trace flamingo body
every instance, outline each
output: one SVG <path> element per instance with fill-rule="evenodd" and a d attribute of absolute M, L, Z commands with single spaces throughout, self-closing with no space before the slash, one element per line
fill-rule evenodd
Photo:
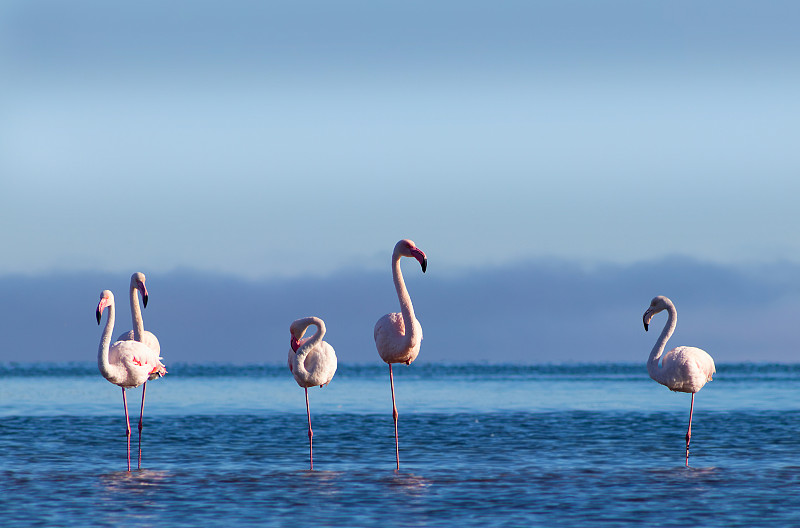
<path fill-rule="evenodd" d="M 417 247 L 414 242 L 408 239 L 404 239 L 397 242 L 392 253 L 392 271 L 394 283 L 401 309 L 400 313 L 390 313 L 383 316 L 376 322 L 374 329 L 374 337 L 377 350 L 381 359 L 389 365 L 396 447 L 396 466 L 399 471 L 399 442 L 397 422 L 398 416 L 395 400 L 393 381 L 392 363 L 400 363 L 411 364 L 418 356 L 422 339 L 422 328 L 415 316 L 411 299 L 404 282 L 399 260 L 403 257 L 412 257 L 418 260 L 424 273 L 427 267 L 427 259 L 425 253 Z"/>
<path fill-rule="evenodd" d="M 288 366 L 299 386 L 304 388 L 316 386 L 324 386 L 332 380 L 337 368 L 337 358 L 333 347 L 328 343 L 322 340 L 326 331 L 324 323 L 319 317 L 306 317 L 293 322 L 289 329 L 292 335 L 292 345 L 288 355 Z M 308 327 L 313 325 L 317 326 L 317 331 L 312 337 L 303 337 Z"/>
<path fill-rule="evenodd" d="M 317 385 L 321 387 L 329 383 L 334 376 L 337 366 L 337 359 L 333 347 L 321 339 L 325 336 L 326 328 L 321 318 L 311 316 L 295 320 L 290 326 L 291 338 L 290 342 L 291 348 L 288 355 L 288 366 L 299 386 L 304 388 L 307 411 L 310 467 L 313 471 L 313 433 L 311 425 L 310 410 L 308 395 L 308 388 Z M 317 331 L 309 338 L 303 337 L 307 329 L 311 325 L 317 326 Z"/>
<path fill-rule="evenodd" d="M 153 376 L 160 377 L 166 373 L 165 367 L 153 350 L 142 343 L 135 341 L 117 341 L 110 346 L 108 356 L 109 364 L 116 368 L 116 372 L 110 376 L 106 376 L 107 380 L 123 388 L 134 388 L 143 384 Z"/>
<path fill-rule="evenodd" d="M 673 303 L 668 297 L 659 296 L 654 298 L 643 316 L 644 327 L 646 331 L 654 315 L 664 310 L 668 311 L 668 319 L 663 331 L 651 352 L 647 365 L 649 375 L 652 379 L 674 391 L 692 393 L 698 392 L 712 377 L 715 372 L 715 365 L 711 356 L 703 350 L 695 347 L 679 346 L 665 353 L 663 352 L 667 342 L 673 333 L 677 324 L 677 312 Z"/>
<path fill-rule="evenodd" d="M 382 360 L 388 364 L 397 363 L 404 363 L 409 364 L 417 358 L 422 340 L 422 328 L 414 313 L 413 305 L 405 284 L 400 266 L 400 258 L 405 257 L 412 257 L 418 260 L 424 273 L 427 267 L 427 258 L 423 251 L 416 247 L 413 241 L 406 239 L 399 241 L 395 246 L 392 256 L 392 269 L 394 282 L 402 312 L 385 314 L 377 321 L 374 328 L 374 337 L 378 353 Z"/>
<path fill-rule="evenodd" d="M 132 273 L 130 282 L 129 295 L 133 330 L 123 333 L 118 337 L 118 341 L 136 341 L 142 343 L 154 351 L 157 357 L 160 356 L 160 343 L 153 333 L 145 330 L 139 301 L 138 294 L 141 293 L 143 304 L 146 309 L 148 298 L 148 293 L 145 284 L 146 278 L 144 274 L 140 272 Z M 141 440 L 143 425 L 143 411 L 146 392 L 146 381 L 142 391 L 142 398 L 140 412 L 140 418 L 138 427 L 139 437 L 139 448 L 138 467 L 141 467 Z M 148 380 L 153 380 L 164 375 L 159 372 L 154 372 L 149 375 Z"/>
<path fill-rule="evenodd" d="M 411 364 L 418 356 L 423 335 L 421 325 L 416 318 L 411 319 L 411 332 L 406 332 L 406 326 L 401 313 L 389 313 L 381 317 L 376 323 L 374 329 L 374 338 L 379 355 L 385 363 L 402 363 Z"/>
<path fill-rule="evenodd" d="M 110 345 L 110 339 L 115 320 L 115 306 L 113 293 L 106 289 L 101 295 L 101 299 L 96 310 L 96 315 L 99 323 L 103 311 L 108 308 L 108 317 L 98 352 L 98 364 L 101 374 L 110 382 L 123 388 L 135 388 L 146 382 L 151 375 L 162 376 L 167 372 L 156 351 L 137 341 L 117 341 Z"/>
<path fill-rule="evenodd" d="M 712 377 L 715 372 L 715 366 L 712 357 L 706 352 L 700 348 L 684 346 L 679 346 L 667 352 L 662 356 L 660 372 L 654 380 L 676 392 L 697 393 L 708 381 L 712 381 Z"/>
<path fill-rule="evenodd" d="M 688 466 L 694 396 L 707 382 L 712 380 L 712 376 L 716 372 L 713 358 L 704 350 L 694 347 L 680 346 L 664 353 L 666 343 L 673 333 L 677 324 L 677 311 L 671 300 L 664 296 L 657 296 L 651 302 L 650 306 L 643 315 L 644 328 L 647 332 L 651 320 L 654 315 L 664 310 L 668 311 L 668 318 L 664 328 L 652 350 L 647 363 L 648 373 L 652 379 L 674 391 L 679 392 L 691 393 L 689 425 L 686 436 L 686 466 Z"/>
<path fill-rule="evenodd" d="M 130 428 L 125 389 L 137 387 L 144 384 L 150 379 L 163 376 L 167 372 L 156 351 L 137 341 L 117 341 L 110 345 L 115 319 L 115 309 L 113 292 L 106 290 L 102 292 L 96 311 L 96 317 L 99 325 L 104 310 L 108 307 L 108 318 L 103 332 L 98 350 L 98 367 L 102 375 L 110 382 L 121 387 L 126 420 L 127 451 L 128 469 L 130 472 Z M 141 418 L 139 429 L 141 434 Z"/>

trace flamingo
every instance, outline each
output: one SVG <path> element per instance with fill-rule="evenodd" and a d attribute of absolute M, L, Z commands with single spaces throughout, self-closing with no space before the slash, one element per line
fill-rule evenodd
<path fill-rule="evenodd" d="M 337 359 L 333 347 L 328 343 L 322 340 L 326 332 L 326 328 L 322 319 L 312 316 L 295 320 L 290 326 L 291 340 L 291 350 L 288 355 L 288 365 L 290 370 L 299 386 L 304 388 L 307 409 L 310 464 L 310 469 L 313 470 L 313 432 L 311 426 L 308 392 L 308 387 L 318 386 L 322 387 L 331 381 L 337 368 Z M 314 324 L 318 329 L 311 337 L 303 338 L 307 328 Z"/>
<path fill-rule="evenodd" d="M 142 343 L 128 340 L 117 341 L 109 346 L 115 319 L 114 297 L 112 292 L 104 289 L 96 310 L 97 323 L 100 324 L 102 313 L 108 307 L 108 318 L 101 339 L 98 351 L 98 366 L 101 374 L 110 382 L 121 387 L 122 391 L 126 422 L 127 450 L 127 459 L 128 471 L 131 471 L 130 456 L 130 438 L 131 434 L 125 389 L 138 387 L 144 383 L 153 376 L 160 377 L 167 373 L 156 352 Z"/>
<path fill-rule="evenodd" d="M 378 320 L 374 328 L 374 338 L 379 355 L 389 366 L 396 448 L 396 464 L 399 471 L 398 413 L 395 402 L 393 380 L 392 363 L 404 363 L 409 366 L 418 355 L 422 338 L 422 331 L 420 323 L 415 317 L 412 302 L 404 282 L 400 266 L 400 257 L 412 257 L 418 260 L 424 274 L 427 267 L 427 259 L 425 253 L 416 246 L 413 241 L 404 238 L 395 245 L 392 255 L 392 270 L 394 282 L 401 308 L 401 313 L 390 313 L 385 315 Z"/>
<path fill-rule="evenodd" d="M 148 293 L 145 284 L 146 277 L 143 273 L 138 272 L 131 275 L 130 288 L 130 301 L 133 329 L 127 332 L 122 333 L 117 339 L 119 341 L 136 341 L 141 342 L 156 352 L 156 356 L 160 356 L 160 343 L 154 334 L 149 331 L 145 331 L 137 292 L 141 293 L 143 304 L 146 309 L 148 301 Z M 141 406 L 140 411 L 140 418 L 138 426 L 138 468 L 141 469 L 141 438 L 143 426 L 143 412 L 146 390 L 146 380 L 143 385 Z M 159 378 L 158 374 L 151 374 L 149 380 Z"/>
<path fill-rule="evenodd" d="M 694 396 L 707 382 L 712 380 L 712 376 L 716 372 L 713 358 L 704 350 L 693 347 L 680 346 L 663 353 L 666 343 L 673 333 L 677 323 L 677 311 L 671 300 L 664 296 L 657 296 L 651 302 L 643 317 L 644 328 L 646 332 L 653 316 L 661 311 L 666 309 L 668 313 L 668 318 L 665 326 L 658 340 L 651 351 L 647 364 L 648 373 L 652 379 L 674 391 L 691 393 L 691 399 L 689 425 L 686 437 L 686 468 L 688 466 Z"/>

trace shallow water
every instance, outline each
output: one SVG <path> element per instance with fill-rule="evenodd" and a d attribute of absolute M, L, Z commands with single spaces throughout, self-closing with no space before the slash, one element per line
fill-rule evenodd
<path fill-rule="evenodd" d="M 752 526 L 800 524 L 800 499 L 795 491 L 800 481 L 800 367 L 775 365 L 720 365 L 715 379 L 696 396 L 690 468 L 684 468 L 684 444 L 690 396 L 671 392 L 648 379 L 643 365 L 550 366 L 467 366 L 417 365 L 394 368 L 400 421 L 401 472 L 394 471 L 394 441 L 386 367 L 341 367 L 330 386 L 309 391 L 314 432 L 314 472 L 308 470 L 308 444 L 303 393 L 283 367 L 173 366 L 168 377 L 148 384 L 141 471 L 125 472 L 125 435 L 120 390 L 101 379 L 94 365 L 0 366 L 0 484 L 5 526 L 99 526 L 124 524 L 175 526 L 456 526 L 619 526 L 642 523 L 665 525 Z M 133 423 L 137 421 L 140 390 L 132 390 L 128 399 Z"/>

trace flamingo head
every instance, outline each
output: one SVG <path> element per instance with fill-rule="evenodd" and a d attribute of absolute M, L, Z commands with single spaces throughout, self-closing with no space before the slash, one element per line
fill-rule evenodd
<path fill-rule="evenodd" d="M 427 268 L 427 259 L 425 253 L 414 244 L 414 242 L 408 239 L 402 239 L 395 245 L 394 253 L 400 256 L 416 258 L 420 264 L 424 274 Z"/>
<path fill-rule="evenodd" d="M 101 294 L 101 297 L 96 309 L 96 317 L 98 324 L 100 324 L 102 313 L 106 307 L 114 305 L 114 297 L 112 292 L 108 290 L 104 290 Z"/>
<path fill-rule="evenodd" d="M 146 308 L 148 301 L 148 295 L 147 290 L 145 284 L 146 279 L 144 274 L 140 272 L 132 274 L 131 281 L 131 286 L 136 288 L 140 293 L 142 297 L 143 302 L 143 306 Z"/>
<path fill-rule="evenodd" d="M 667 297 L 663 296 L 658 296 L 653 298 L 650 305 L 646 311 L 643 316 L 643 322 L 645 331 L 648 331 L 649 324 L 653 316 L 666 308 L 672 303 Z"/>
<path fill-rule="evenodd" d="M 296 352 L 305 340 L 302 340 L 304 334 L 308 326 L 303 319 L 299 319 L 290 324 L 290 329 L 291 337 L 290 342 L 292 350 Z"/>
<path fill-rule="evenodd" d="M 312 339 L 317 339 L 321 340 L 325 333 L 325 326 L 323 321 L 319 317 L 313 316 L 309 316 L 293 321 L 290 326 L 291 340 L 291 347 L 295 352 L 307 342 Z M 303 338 L 308 328 L 313 325 L 317 327 L 317 332 L 310 337 Z"/>

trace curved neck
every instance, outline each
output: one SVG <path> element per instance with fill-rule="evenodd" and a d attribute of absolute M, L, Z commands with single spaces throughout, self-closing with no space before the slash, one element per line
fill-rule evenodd
<path fill-rule="evenodd" d="M 308 326 L 316 326 L 317 328 L 316 332 L 297 350 L 296 355 L 301 362 L 301 364 L 310 351 L 314 349 L 322 340 L 326 332 L 325 324 L 322 320 L 316 317 L 308 318 Z"/>
<path fill-rule="evenodd" d="M 674 332 L 677 322 L 677 313 L 674 306 L 669 305 L 666 309 L 668 313 L 668 319 L 659 337 L 650 354 L 647 365 L 648 371 L 651 377 L 657 381 L 661 371 L 661 367 L 659 361 L 664 351 L 667 342 Z"/>
<path fill-rule="evenodd" d="M 313 325 L 317 327 L 317 331 L 301 345 L 295 353 L 293 369 L 303 378 L 308 378 L 309 373 L 305 367 L 305 360 L 309 353 L 317 347 L 321 343 L 326 331 L 324 322 L 320 319 L 316 317 L 309 317 L 304 320 L 305 327 L 303 333 L 309 326 Z"/>
<path fill-rule="evenodd" d="M 130 289 L 130 303 L 132 318 L 132 326 L 134 334 L 134 340 L 141 342 L 144 331 L 144 327 L 138 296 L 138 289 L 135 283 L 132 282 Z"/>
<path fill-rule="evenodd" d="M 410 336 L 410 331 L 414 317 L 414 311 L 410 296 L 405 285 L 400 265 L 401 256 L 395 253 L 392 257 L 392 266 L 393 278 L 401 309 L 401 312 L 406 331 L 406 336 Z"/>
<path fill-rule="evenodd" d="M 101 373 L 106 379 L 110 379 L 113 377 L 112 370 L 109 360 L 109 348 L 115 320 L 115 308 L 113 303 L 107 306 L 108 312 L 108 317 L 101 339 L 98 351 L 98 367 Z"/>

